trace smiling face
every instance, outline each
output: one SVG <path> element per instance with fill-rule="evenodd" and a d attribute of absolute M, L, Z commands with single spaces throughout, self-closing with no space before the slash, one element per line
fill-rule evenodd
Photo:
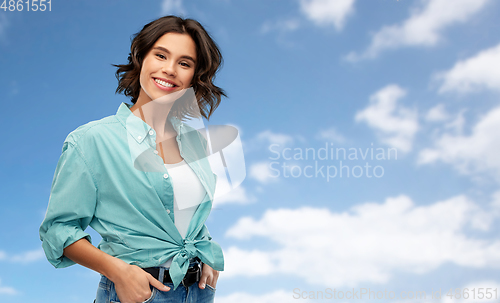
<path fill-rule="evenodd" d="M 140 81 L 141 89 L 137 103 L 143 104 L 174 92 L 178 92 L 191 87 L 196 65 L 196 46 L 193 40 L 188 34 L 184 34 L 169 32 L 158 39 L 149 52 L 144 58 L 140 74 Z"/>

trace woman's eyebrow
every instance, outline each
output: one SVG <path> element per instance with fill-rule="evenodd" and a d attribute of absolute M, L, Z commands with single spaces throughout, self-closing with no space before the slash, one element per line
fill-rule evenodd
<path fill-rule="evenodd" d="M 161 46 L 157 46 L 152 49 L 154 49 L 163 51 L 169 54 L 170 54 L 169 50 Z M 190 56 L 186 55 L 184 55 L 180 57 L 183 58 L 193 61 L 195 64 L 196 62 L 196 60 Z"/>

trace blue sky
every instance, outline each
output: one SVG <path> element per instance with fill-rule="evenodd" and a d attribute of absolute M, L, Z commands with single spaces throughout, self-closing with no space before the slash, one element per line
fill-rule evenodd
<path fill-rule="evenodd" d="M 245 182 L 228 194 L 217 196 L 207 225 L 213 237 L 224 249 L 226 269 L 218 280 L 216 302 L 297 302 L 293 297 L 309 298 L 329 288 L 342 291 L 367 289 L 392 292 L 426 291 L 426 299 L 375 300 L 366 296 L 358 302 L 463 302 L 445 296 L 449 289 L 495 288 L 500 298 L 500 188 L 500 106 L 500 46 L 499 31 L 500 2 L 491 0 L 331 0 L 322 0 L 92 1 L 51 1 L 51 11 L 0 11 L 0 86 L 2 106 L 1 176 L 2 192 L 0 219 L 0 302 L 93 302 L 100 275 L 79 265 L 56 270 L 45 260 L 38 234 L 48 201 L 53 176 L 65 136 L 81 124 L 115 114 L 119 104 L 130 100 L 114 93 L 117 83 L 112 64 L 126 63 L 131 37 L 147 23 L 168 13 L 198 19 L 218 42 L 225 62 L 215 82 L 229 94 L 207 124 L 237 126 L 243 144 L 247 173 Z M 351 157 L 314 158 L 326 144 L 330 149 L 343 148 Z M 431 300 L 431 292 L 442 289 L 442 299 Z M 331 171 L 331 178 L 315 172 L 317 167 Z M 96 246 L 101 238 L 88 229 Z M 397 158 L 386 158 L 389 151 L 397 151 Z M 332 173 L 344 166 L 343 175 Z M 368 158 L 362 159 L 360 152 L 368 152 Z"/>

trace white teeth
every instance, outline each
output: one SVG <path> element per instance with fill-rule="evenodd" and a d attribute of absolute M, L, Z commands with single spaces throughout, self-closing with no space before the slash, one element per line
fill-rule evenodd
<path fill-rule="evenodd" d="M 168 83 L 164 81 L 157 79 L 155 79 L 155 83 L 156 82 L 161 85 L 167 87 L 174 87 L 174 85 L 170 83 Z"/>

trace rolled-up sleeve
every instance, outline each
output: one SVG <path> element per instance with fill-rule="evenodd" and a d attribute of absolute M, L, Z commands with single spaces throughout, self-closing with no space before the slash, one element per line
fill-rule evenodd
<path fill-rule="evenodd" d="M 93 217 L 96 205 L 97 197 L 97 185 L 93 173 L 84 157 L 84 155 L 76 143 L 69 141 L 65 141 L 63 145 L 62 153 L 58 162 L 51 187 L 49 202 L 45 217 L 39 229 L 39 233 L 43 249 L 48 260 L 54 267 L 59 268 L 67 267 L 76 263 L 63 255 L 63 249 L 80 239 L 85 238 L 91 243 L 91 238 L 89 234 L 84 231 L 90 223 Z"/>

